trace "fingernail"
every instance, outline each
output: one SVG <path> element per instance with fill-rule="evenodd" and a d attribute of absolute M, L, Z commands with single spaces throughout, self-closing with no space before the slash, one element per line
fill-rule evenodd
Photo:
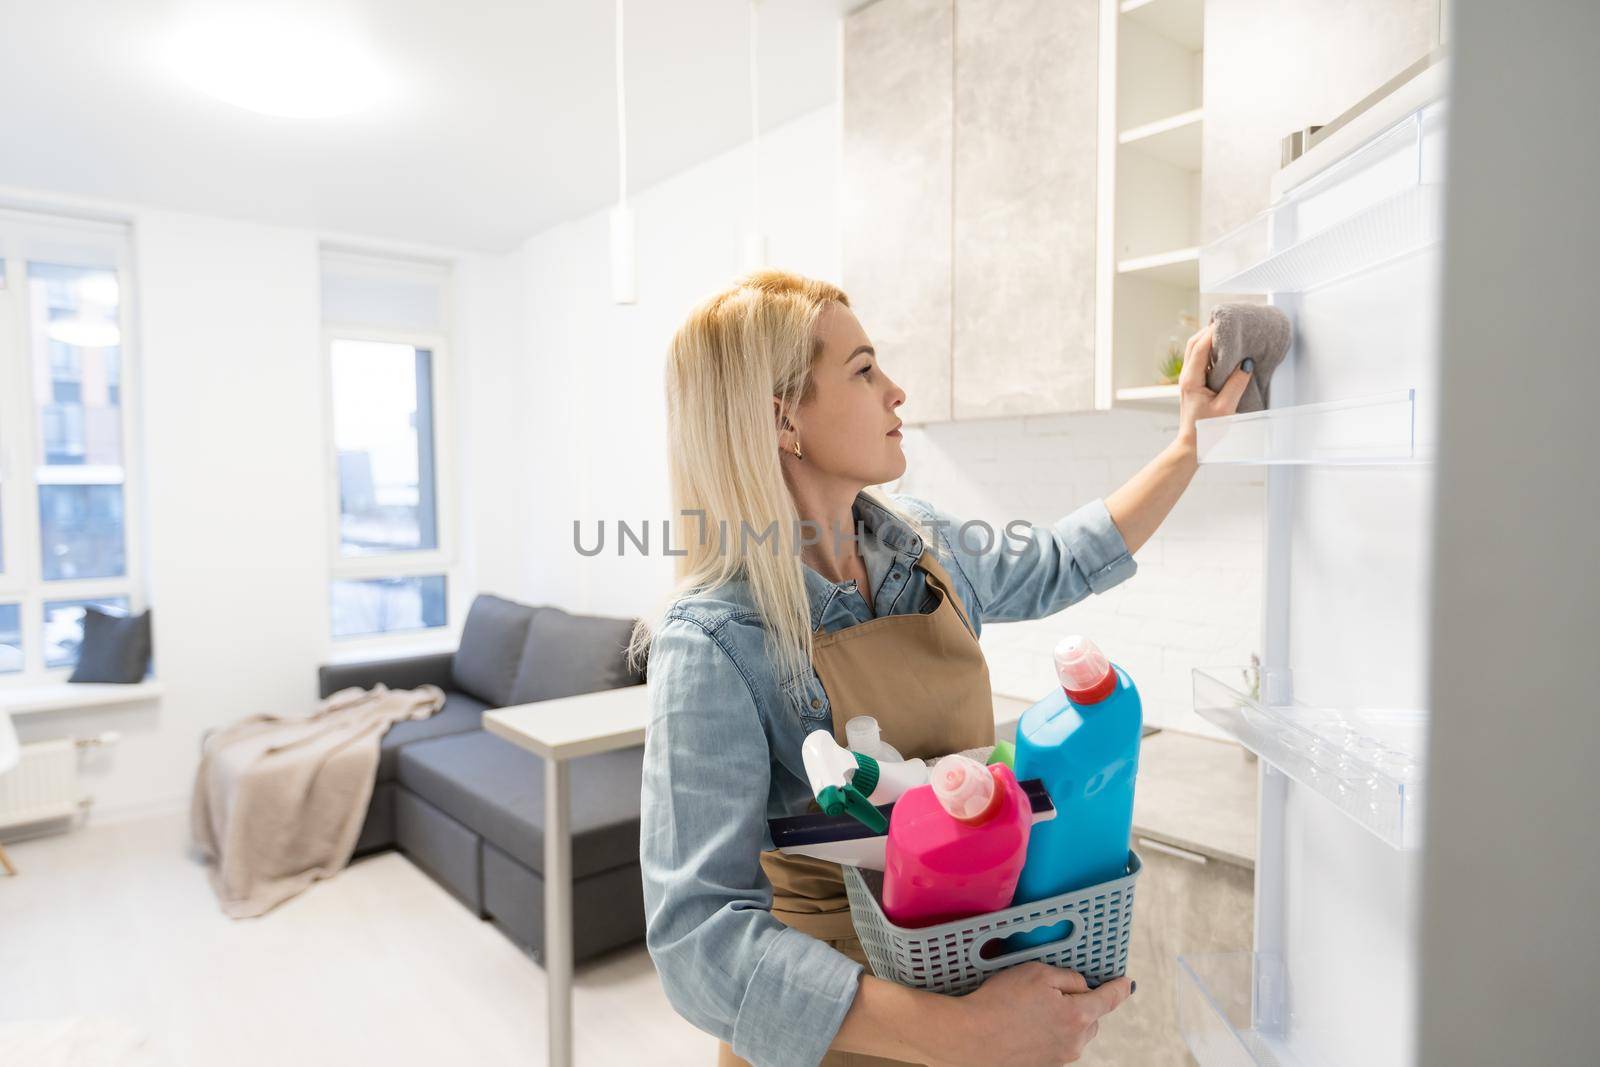
<path fill-rule="evenodd" d="M 1130 981 L 1130 995 L 1136 992 L 1137 988 L 1137 984 L 1136 980 Z"/>
<path fill-rule="evenodd" d="M 1253 358 L 1246 358 L 1240 363 L 1241 368 L 1247 373 L 1253 372 L 1254 364 Z"/>

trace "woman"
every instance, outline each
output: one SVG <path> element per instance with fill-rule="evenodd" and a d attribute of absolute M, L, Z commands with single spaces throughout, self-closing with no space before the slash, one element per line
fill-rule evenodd
<path fill-rule="evenodd" d="M 879 360 L 843 292 L 825 283 L 771 270 L 753 273 L 696 308 L 671 342 L 667 375 L 670 468 L 675 513 L 688 519 L 674 600 L 652 634 L 640 626 L 631 652 L 649 650 L 652 720 L 645 751 L 641 852 L 649 948 L 671 1003 L 686 1019 L 722 1040 L 719 1063 L 774 1065 L 916 1063 L 1057 1064 L 1074 1060 L 1106 1014 L 1133 991 L 1126 977 L 1090 990 L 1074 972 L 1033 962 L 1002 971 L 969 996 L 951 999 L 871 977 L 852 927 L 838 865 L 772 853 L 765 820 L 805 812 L 813 799 L 799 754 L 807 731 L 827 728 L 843 743 L 845 720 L 860 713 L 878 717 L 885 741 L 909 757 L 930 757 L 994 742 L 992 695 L 977 637 L 982 623 L 1044 617 L 1120 582 L 1134 572 L 1132 556 L 1169 512 L 1197 469 L 1194 420 L 1233 412 L 1248 376 L 1242 369 L 1215 395 L 1204 387 L 1210 330 L 1191 337 L 1182 376 L 1178 439 L 1127 484 L 1048 527 L 985 538 L 921 501 L 867 490 L 901 477 L 906 467 L 895 409 L 906 399 Z"/>

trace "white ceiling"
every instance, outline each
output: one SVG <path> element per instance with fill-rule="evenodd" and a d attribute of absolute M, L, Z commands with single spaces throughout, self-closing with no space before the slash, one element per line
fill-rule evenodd
<path fill-rule="evenodd" d="M 545 227 L 615 202 L 617 165 L 612 0 L 489 2 L 485 0 L 322 0 L 308 9 L 357 27 L 400 88 L 393 99 L 364 114 L 336 119 L 284 119 L 255 114 L 203 95 L 179 79 L 162 57 L 168 38 L 195 11 L 253 7 L 259 0 L 0 0 L 0 184 L 462 248 L 505 250 Z M 749 137 L 747 0 L 628 0 L 626 14 L 629 186 L 636 190 L 734 146 Z M 764 129 L 828 103 L 837 97 L 839 17 L 862 0 L 762 0 L 760 33 L 761 101 Z"/>

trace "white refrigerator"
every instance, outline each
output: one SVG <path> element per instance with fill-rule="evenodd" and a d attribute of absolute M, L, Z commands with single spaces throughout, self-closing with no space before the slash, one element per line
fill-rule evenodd
<path fill-rule="evenodd" d="M 1442 61 L 1421 71 L 1342 123 L 1275 176 L 1269 210 L 1201 251 L 1201 288 L 1210 295 L 1259 294 L 1291 316 L 1294 346 L 1271 382 L 1269 410 L 1200 423 L 1201 462 L 1262 465 L 1268 489 L 1261 669 L 1223 665 L 1194 671 L 1195 710 L 1258 754 L 1261 775 L 1254 951 L 1179 957 L 1179 1020 L 1185 1041 L 1202 1067 L 1239 1064 L 1378 1067 L 1410 1063 L 1416 1030 L 1415 957 L 1426 767 L 1430 521 L 1438 375 L 1439 283 L 1447 80 Z"/>

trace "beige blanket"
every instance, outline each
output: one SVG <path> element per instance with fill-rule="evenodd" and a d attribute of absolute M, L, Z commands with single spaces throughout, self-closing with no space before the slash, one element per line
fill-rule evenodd
<path fill-rule="evenodd" d="M 381 736 L 397 721 L 430 717 L 444 704 L 444 692 L 434 684 L 397 692 L 380 683 L 369 691 L 354 686 L 331 694 L 310 717 L 252 716 L 233 725 L 208 731 L 202 738 L 202 752 L 191 805 L 191 831 L 195 844 L 209 862 L 209 876 L 226 914 L 235 918 L 259 916 L 308 887 L 315 880 L 332 876 L 349 862 L 374 788 Z"/>

